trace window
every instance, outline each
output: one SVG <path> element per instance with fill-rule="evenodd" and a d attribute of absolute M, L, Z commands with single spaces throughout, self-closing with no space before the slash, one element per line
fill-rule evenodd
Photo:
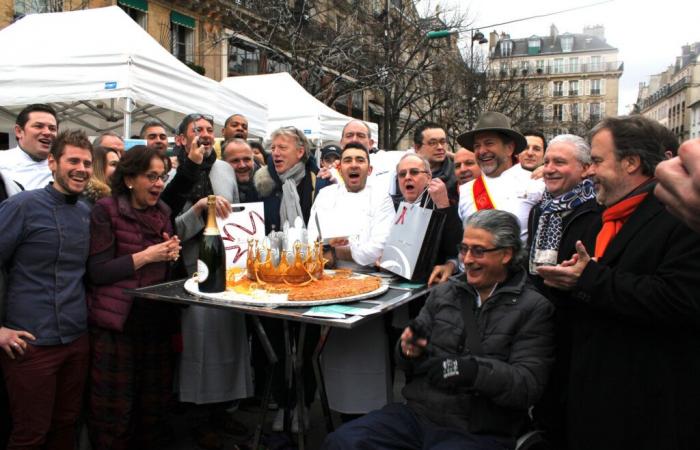
<path fill-rule="evenodd" d="M 194 33 L 195 23 L 194 19 L 172 10 L 171 15 L 171 49 L 172 53 L 176 58 L 185 63 L 194 63 Z"/>
<path fill-rule="evenodd" d="M 63 11 L 63 0 L 14 0 L 14 9 L 16 17 L 34 13 L 61 12 Z"/>
<path fill-rule="evenodd" d="M 520 93 L 521 98 L 526 98 L 527 96 L 527 87 L 525 83 L 523 83 L 519 85 Z"/>
<path fill-rule="evenodd" d="M 578 122 L 579 120 L 579 106 L 576 102 L 570 105 L 571 122 Z"/>
<path fill-rule="evenodd" d="M 535 117 L 536 121 L 540 122 L 544 121 L 544 106 L 541 104 L 537 104 L 535 110 Z"/>
<path fill-rule="evenodd" d="M 591 56 L 590 69 L 590 71 L 595 72 L 600 71 L 602 70 L 601 63 L 601 57 L 599 56 Z"/>
<path fill-rule="evenodd" d="M 229 55 L 228 68 L 229 76 L 238 75 L 251 75 L 258 74 L 259 66 L 260 53 L 257 48 L 238 42 L 233 43 L 233 39 L 229 43 Z M 268 60 L 268 65 L 269 65 L 272 60 Z"/>
<path fill-rule="evenodd" d="M 568 72 L 571 73 L 575 73 L 579 71 L 579 66 L 578 59 L 577 57 L 573 57 L 568 59 Z"/>
<path fill-rule="evenodd" d="M 536 63 L 536 67 L 537 73 L 543 73 L 544 71 L 545 65 L 545 61 L 543 60 L 537 60 Z"/>
<path fill-rule="evenodd" d="M 562 52 L 567 53 L 572 51 L 573 49 L 574 37 L 570 35 L 563 35 L 561 38 L 561 44 Z"/>
<path fill-rule="evenodd" d="M 579 95 L 578 92 L 578 80 L 572 80 L 570 81 L 569 82 L 569 96 L 575 96 Z"/>
<path fill-rule="evenodd" d="M 282 60 L 277 57 L 269 56 L 267 60 L 267 73 L 291 72 L 291 64 Z"/>
<path fill-rule="evenodd" d="M 600 121 L 601 117 L 601 112 L 600 103 L 598 102 L 594 102 L 590 104 L 590 119 L 592 122 L 596 122 Z"/>
<path fill-rule="evenodd" d="M 540 46 L 541 48 L 540 39 L 537 37 L 533 37 L 528 40 L 528 54 L 531 55 L 535 55 L 540 53 Z"/>
<path fill-rule="evenodd" d="M 601 90 L 600 88 L 601 84 L 601 80 L 599 79 L 593 79 L 595 80 L 591 80 L 591 86 L 590 95 L 599 95 L 601 94 Z"/>
<path fill-rule="evenodd" d="M 553 107 L 553 121 L 557 122 L 561 122 L 563 118 L 563 105 L 559 104 L 554 104 Z"/>
<path fill-rule="evenodd" d="M 558 58 L 554 59 L 553 69 L 553 73 L 557 74 L 559 73 L 563 73 L 563 62 L 564 62 L 563 58 Z"/>
<path fill-rule="evenodd" d="M 124 11 L 140 26 L 144 29 L 147 29 L 147 21 L 148 3 L 144 0 L 119 0 L 118 3 L 119 7 Z"/>
<path fill-rule="evenodd" d="M 501 44 L 501 56 L 511 56 L 513 44 L 511 40 L 503 40 Z"/>
<path fill-rule="evenodd" d="M 563 82 L 561 81 L 555 81 L 553 84 L 553 96 L 563 96 Z"/>

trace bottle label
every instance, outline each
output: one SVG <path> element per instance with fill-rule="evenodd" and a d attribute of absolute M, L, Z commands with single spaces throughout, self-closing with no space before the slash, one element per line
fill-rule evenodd
<path fill-rule="evenodd" d="M 197 265 L 198 283 L 203 283 L 208 278 L 209 274 L 209 270 L 207 264 L 203 261 L 199 259 L 197 261 Z"/>

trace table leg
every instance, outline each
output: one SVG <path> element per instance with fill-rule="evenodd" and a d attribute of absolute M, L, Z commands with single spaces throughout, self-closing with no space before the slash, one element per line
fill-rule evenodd
<path fill-rule="evenodd" d="M 327 432 L 330 433 L 334 431 L 334 426 L 329 406 L 323 373 L 321 367 L 320 357 L 324 349 L 331 330 L 331 326 L 325 325 L 321 327 L 321 332 L 319 340 L 313 354 L 313 360 L 312 358 L 314 372 L 319 391 L 319 393 L 322 409 L 325 419 Z"/>
<path fill-rule="evenodd" d="M 283 430 L 288 433 L 291 429 L 291 418 L 292 396 L 293 374 L 293 364 L 294 352 L 291 340 L 289 326 L 289 322 L 285 319 L 283 322 L 284 337 L 285 353 L 285 385 L 286 397 L 283 414 Z"/>
<path fill-rule="evenodd" d="M 251 317 L 258 337 L 265 352 L 268 362 L 268 369 L 267 374 L 261 407 L 261 411 L 257 426 L 256 426 L 253 444 L 253 448 L 257 450 L 259 446 L 265 421 L 267 409 L 271 392 L 273 378 L 274 368 L 278 362 L 278 358 L 270 342 L 258 316 L 251 316 Z"/>
<path fill-rule="evenodd" d="M 306 323 L 301 323 L 300 325 L 296 349 L 295 361 L 294 365 L 296 382 L 297 413 L 299 429 L 298 438 L 298 450 L 304 450 L 305 446 L 304 442 L 306 433 L 305 425 L 306 423 L 305 398 L 305 390 L 303 373 L 304 348 L 306 329 Z"/>

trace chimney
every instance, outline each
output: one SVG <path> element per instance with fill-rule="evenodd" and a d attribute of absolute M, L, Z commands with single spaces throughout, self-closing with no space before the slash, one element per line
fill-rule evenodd
<path fill-rule="evenodd" d="M 682 56 L 685 56 L 689 54 L 690 52 L 690 45 L 686 45 L 688 44 L 681 46 L 682 52 Z"/>
<path fill-rule="evenodd" d="M 495 30 L 489 33 L 489 50 L 491 54 L 493 50 L 497 44 L 499 40 L 499 36 L 497 32 Z"/>
<path fill-rule="evenodd" d="M 584 34 L 594 36 L 600 39 L 605 42 L 607 40 L 605 39 L 604 26 L 602 25 L 593 25 L 591 26 L 584 26 L 583 33 Z"/>
<path fill-rule="evenodd" d="M 558 30 L 555 24 L 551 24 L 550 29 L 550 36 L 552 40 L 552 42 L 556 41 L 556 40 L 558 36 Z"/>

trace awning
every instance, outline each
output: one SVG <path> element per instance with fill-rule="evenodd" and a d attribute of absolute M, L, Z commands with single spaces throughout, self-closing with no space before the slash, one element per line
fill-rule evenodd
<path fill-rule="evenodd" d="M 191 29 L 195 29 L 195 19 L 175 11 L 171 11 L 171 22 Z"/>
<path fill-rule="evenodd" d="M 148 4 L 147 0 L 118 0 L 118 4 L 122 5 L 147 13 L 148 11 Z"/>

